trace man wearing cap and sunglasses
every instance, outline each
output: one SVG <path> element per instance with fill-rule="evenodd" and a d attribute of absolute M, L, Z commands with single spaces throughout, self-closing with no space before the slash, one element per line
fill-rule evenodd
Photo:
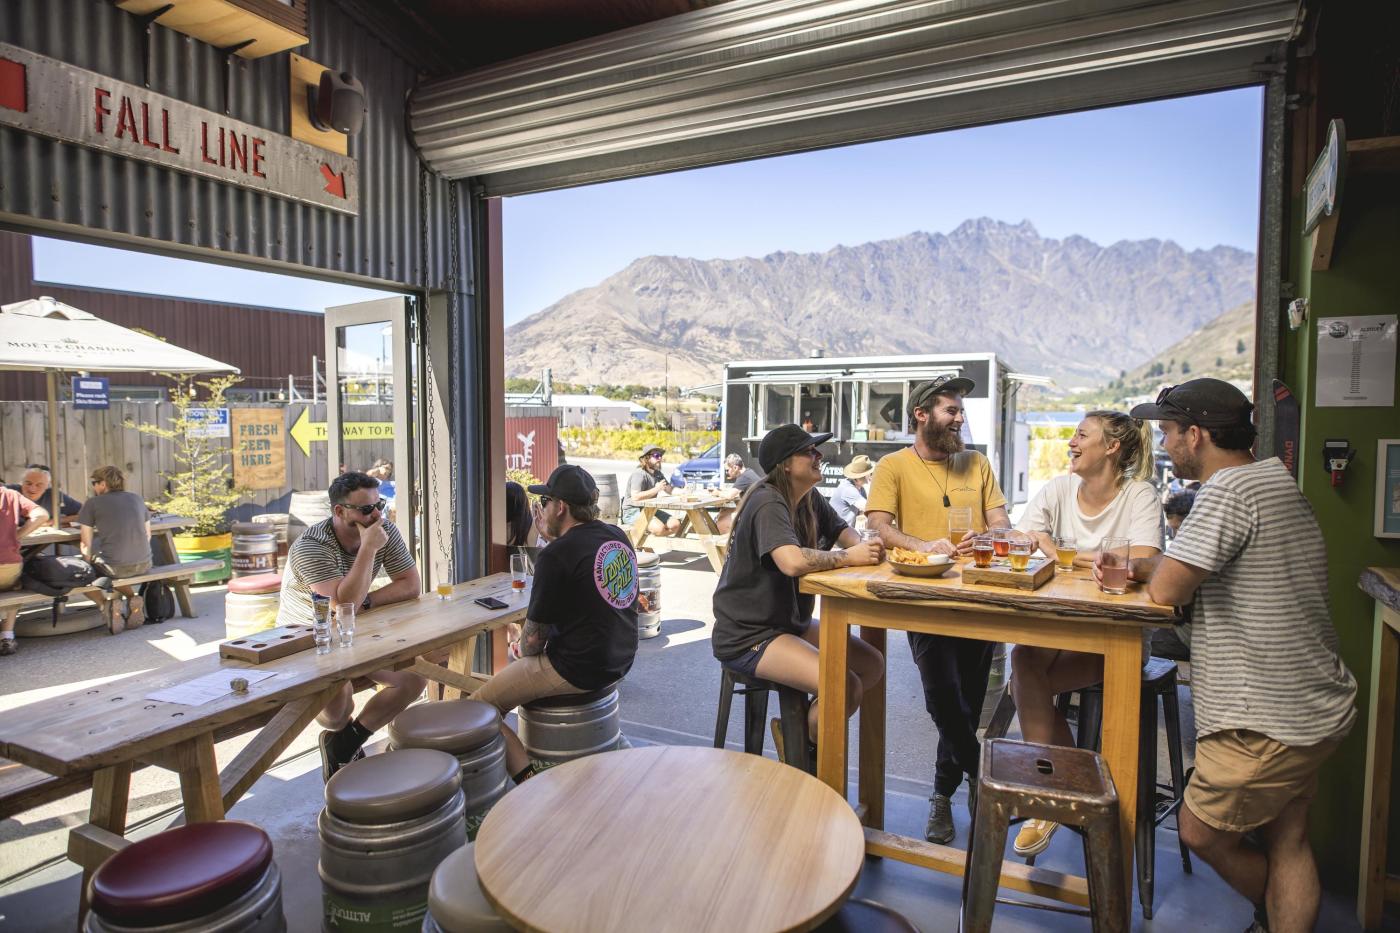
<path fill-rule="evenodd" d="M 416 564 L 396 527 L 384 518 L 386 502 L 379 494 L 379 480 L 366 474 L 352 471 L 340 474 L 328 488 L 332 517 L 307 528 L 290 547 L 281 590 L 278 625 L 309 624 L 313 621 L 313 594 L 329 599 L 332 605 L 350 602 L 364 609 L 419 597 L 421 586 Z M 347 682 L 317 717 L 324 730 L 320 738 L 323 778 L 327 780 L 341 767 L 364 754 L 362 746 L 375 731 L 384 726 L 422 694 L 426 679 L 407 671 L 380 670 L 367 675 L 382 687 L 353 719 L 354 701 L 352 686 Z M 381 571 L 389 576 L 391 583 L 371 591 L 372 582 Z"/>
<path fill-rule="evenodd" d="M 1160 421 L 1165 449 L 1178 476 L 1203 482 L 1167 553 L 1129 561 L 1131 578 L 1143 582 L 1155 603 L 1191 608 L 1188 632 L 1197 733 L 1196 764 L 1179 815 L 1180 839 L 1256 906 L 1254 931 L 1312 931 L 1321 893 L 1307 834 L 1308 811 L 1321 763 L 1334 752 L 1355 721 L 1356 682 L 1340 658 L 1328 602 L 1326 546 L 1311 509 L 1290 473 L 1276 457 L 1256 462 L 1251 451 L 1255 436 L 1249 399 L 1230 383 L 1204 377 L 1162 390 L 1155 403 L 1135 406 L 1132 417 Z"/>
<path fill-rule="evenodd" d="M 525 746 L 503 718 L 513 709 L 530 701 L 552 696 L 587 693 L 618 681 L 630 670 L 638 645 L 636 606 L 639 588 L 635 553 L 626 535 L 616 526 L 598 520 L 598 489 L 594 477 L 577 465 L 556 467 L 545 484 L 529 486 L 529 493 L 538 496 L 537 522 L 551 543 L 538 553 L 526 621 L 516 646 L 519 656 L 473 694 L 472 699 L 494 705 L 502 714 L 500 730 L 505 740 L 507 770 L 518 784 L 534 773 Z"/>
<path fill-rule="evenodd" d="M 637 468 L 629 478 L 627 488 L 627 506 L 622 510 L 621 521 L 625 527 L 630 527 L 642 510 L 632 503 L 670 494 L 673 488 L 661 469 L 665 449 L 657 445 L 648 445 L 639 455 Z M 653 536 L 671 536 L 679 533 L 682 519 L 658 508 L 648 525 L 648 533 Z"/>
<path fill-rule="evenodd" d="M 987 457 L 974 450 L 964 450 L 961 432 L 964 420 L 963 397 L 976 388 L 971 379 L 944 375 L 913 387 L 906 412 L 915 445 L 882 457 L 875 472 L 866 506 L 869 527 L 878 531 L 885 546 L 947 554 L 970 552 L 973 542 L 971 534 L 955 547 L 949 537 L 949 509 L 969 508 L 973 533 L 1010 525 L 1005 499 Z M 966 776 L 975 789 L 981 747 L 976 734 L 994 650 L 994 643 L 910 631 L 907 638 L 922 681 L 926 707 L 939 732 L 934 783 L 926 832 L 928 841 L 947 844 L 956 836 L 950 800 Z"/>

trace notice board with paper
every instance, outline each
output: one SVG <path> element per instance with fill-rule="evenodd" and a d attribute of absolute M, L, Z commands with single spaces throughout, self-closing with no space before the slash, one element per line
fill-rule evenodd
<path fill-rule="evenodd" d="M 1318 319 L 1316 402 L 1317 407 L 1393 407 L 1397 351 L 1397 315 L 1374 315 Z"/>
<path fill-rule="evenodd" d="M 235 486 L 254 490 L 265 489 L 280 489 L 286 485 L 286 439 L 284 410 L 279 408 L 236 408 L 231 411 L 234 477 Z"/>

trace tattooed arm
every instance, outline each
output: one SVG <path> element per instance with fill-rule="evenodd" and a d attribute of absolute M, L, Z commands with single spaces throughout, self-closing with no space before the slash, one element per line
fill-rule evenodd
<path fill-rule="evenodd" d="M 845 549 L 825 550 L 799 547 L 795 545 L 785 545 L 774 549 L 771 553 L 774 562 L 780 571 L 789 576 L 795 577 L 810 573 L 850 566 L 855 566 L 878 563 L 880 559 L 881 546 L 876 542 L 856 544 Z"/>
<path fill-rule="evenodd" d="M 522 628 L 518 646 L 519 654 L 523 657 L 539 654 L 543 652 L 546 640 L 542 626 L 533 619 L 527 619 Z"/>

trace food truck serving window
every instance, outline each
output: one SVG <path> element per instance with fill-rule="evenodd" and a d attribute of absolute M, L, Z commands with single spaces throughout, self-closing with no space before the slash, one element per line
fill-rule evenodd
<path fill-rule="evenodd" d="M 780 384 L 776 385 L 769 384 L 762 387 L 763 397 L 763 407 L 762 414 L 763 430 L 755 432 L 755 437 L 779 426 L 794 422 L 794 403 L 797 393 L 795 385 Z"/>

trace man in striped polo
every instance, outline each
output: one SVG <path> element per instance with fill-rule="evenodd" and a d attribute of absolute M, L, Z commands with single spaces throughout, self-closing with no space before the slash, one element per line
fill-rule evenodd
<path fill-rule="evenodd" d="M 1316 789 L 1318 768 L 1354 725 L 1356 682 L 1341 660 L 1328 604 L 1325 544 L 1310 506 L 1278 458 L 1256 461 L 1251 452 L 1255 436 L 1250 403 L 1240 390 L 1218 379 L 1201 378 L 1162 390 L 1155 403 L 1135 406 L 1132 416 L 1159 421 L 1176 476 L 1203 482 L 1168 553 L 1130 562 L 1132 578 L 1146 583 L 1153 601 L 1190 609 L 1189 640 L 1198 739 L 1196 765 L 1179 817 L 1180 839 L 1256 906 L 1252 931 L 1309 931 L 1317 918 L 1320 888 L 1307 834 L 1308 807 Z"/>
<path fill-rule="evenodd" d="M 379 481 L 365 473 L 343 471 L 328 488 L 332 517 L 307 528 L 290 547 L 281 590 L 278 625 L 311 624 L 313 617 L 312 593 L 328 598 L 332 604 L 351 603 L 363 610 L 418 597 L 421 584 L 415 563 L 396 527 L 385 519 L 386 500 L 379 495 Z M 355 718 L 352 685 L 347 682 L 317 717 L 324 730 L 320 738 L 323 779 L 328 780 L 342 766 L 363 755 L 362 746 L 375 731 L 384 726 L 421 695 L 427 680 L 409 671 L 380 670 L 368 676 L 381 686 Z M 371 591 L 372 582 L 381 571 L 391 579 L 389 583 Z"/>

